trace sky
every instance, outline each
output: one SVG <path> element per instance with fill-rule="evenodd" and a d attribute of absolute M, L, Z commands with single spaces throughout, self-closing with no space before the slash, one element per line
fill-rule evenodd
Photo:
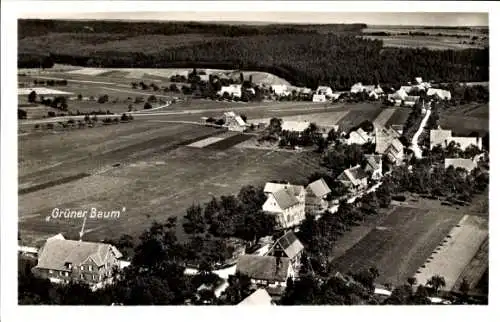
<path fill-rule="evenodd" d="M 77 13 L 52 13 L 48 12 L 29 14 L 24 14 L 22 18 L 59 19 L 111 19 L 128 20 L 185 21 L 208 21 L 213 22 L 218 21 L 268 23 L 315 23 L 319 24 L 328 23 L 365 23 L 369 25 L 400 25 L 455 26 L 488 26 L 488 14 L 463 12 L 458 13 L 444 12 L 371 12 L 367 13 L 359 12 L 247 12 L 206 12 L 99 12 Z"/>

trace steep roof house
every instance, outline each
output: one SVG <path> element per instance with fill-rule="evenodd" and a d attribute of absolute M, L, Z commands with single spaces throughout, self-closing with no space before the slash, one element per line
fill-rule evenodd
<path fill-rule="evenodd" d="M 286 282 L 288 278 L 294 278 L 295 274 L 290 259 L 286 257 L 263 256 L 255 255 L 242 255 L 238 260 L 236 267 L 236 273 L 248 276 L 253 284 L 261 286 L 286 287 Z"/>
<path fill-rule="evenodd" d="M 382 156 L 380 155 L 372 154 L 370 155 L 365 155 L 366 163 L 365 168 L 364 166 L 364 171 L 368 173 L 371 173 L 371 178 L 375 180 L 379 180 L 382 176 Z"/>
<path fill-rule="evenodd" d="M 446 158 L 444 163 L 445 165 L 445 169 L 446 169 L 451 166 L 455 168 L 461 168 L 465 170 L 469 173 L 477 167 L 477 163 L 474 159 L 456 158 Z"/>
<path fill-rule="evenodd" d="M 299 225 L 305 218 L 305 191 L 304 187 L 295 185 L 285 184 L 266 183 L 264 190 L 264 192 L 267 196 L 267 199 L 263 205 L 262 210 L 269 213 L 275 214 L 278 224 L 280 228 L 290 228 Z"/>
<path fill-rule="evenodd" d="M 444 90 L 443 89 L 429 88 L 427 91 L 427 96 L 433 97 L 437 98 L 441 100 L 449 100 L 451 99 L 451 95 L 450 91 Z"/>
<path fill-rule="evenodd" d="M 449 141 L 452 136 L 452 134 L 451 130 L 434 129 L 430 129 L 430 147 L 431 151 L 435 146 L 437 146 L 441 145 L 443 148 L 447 146 L 450 141 Z"/>
<path fill-rule="evenodd" d="M 332 89 L 328 86 L 318 86 L 317 91 L 316 89 L 316 94 L 326 95 L 325 96 L 327 97 L 331 97 L 333 93 Z"/>
<path fill-rule="evenodd" d="M 306 188 L 306 211 L 312 213 L 318 213 L 323 211 L 328 208 L 328 202 L 326 199 L 331 190 L 326 183 L 323 178 L 321 178 L 309 184 Z"/>
<path fill-rule="evenodd" d="M 379 154 L 384 154 L 389 146 L 393 140 L 399 137 L 399 133 L 393 129 L 384 127 L 378 128 L 379 127 L 375 128 L 375 152 Z"/>
<path fill-rule="evenodd" d="M 242 119 L 240 115 L 236 115 L 234 112 L 230 111 L 231 112 L 225 112 L 224 115 L 224 119 L 225 121 L 224 126 L 229 128 L 228 129 L 231 131 L 236 131 L 241 132 L 245 131 L 247 127 L 247 123 Z"/>
<path fill-rule="evenodd" d="M 236 305 L 245 305 L 266 306 L 270 306 L 274 305 L 271 297 L 267 291 L 263 288 L 259 288 L 250 295 L 243 300 L 238 304 Z"/>
<path fill-rule="evenodd" d="M 372 137 L 366 132 L 361 128 L 359 128 L 355 131 L 349 132 L 349 136 L 346 142 L 348 145 L 355 144 L 362 145 L 364 144 L 372 141 Z"/>
<path fill-rule="evenodd" d="M 290 121 L 284 120 L 281 125 L 282 131 L 299 132 L 300 133 L 304 131 L 310 126 L 310 122 L 302 121 Z"/>
<path fill-rule="evenodd" d="M 265 256 L 284 257 L 289 258 L 295 270 L 300 266 L 300 258 L 302 254 L 304 247 L 295 234 L 290 230 L 277 240 L 271 247 L 269 251 Z"/>
<path fill-rule="evenodd" d="M 399 139 L 395 138 L 391 142 L 388 148 L 385 153 L 390 161 L 396 164 L 397 165 L 401 164 L 404 158 L 404 146 Z"/>
<path fill-rule="evenodd" d="M 70 281 L 78 281 L 89 285 L 94 288 L 98 288 L 103 286 L 110 281 L 114 269 L 121 267 L 118 260 L 123 256 L 114 246 L 109 244 L 71 240 L 67 240 L 60 234 L 59 234 L 48 239 L 39 252 L 37 265 L 33 269 L 33 273 L 43 278 L 48 278 L 51 282 L 58 283 L 67 283 Z"/>
<path fill-rule="evenodd" d="M 362 188 L 366 187 L 368 184 L 368 175 L 360 165 L 357 165 L 353 167 L 345 170 L 337 177 L 338 182 L 339 181 L 352 191 Z"/>

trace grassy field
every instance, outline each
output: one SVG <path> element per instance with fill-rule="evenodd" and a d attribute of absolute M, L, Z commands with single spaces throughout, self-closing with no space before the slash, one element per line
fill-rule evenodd
<path fill-rule="evenodd" d="M 452 37 L 417 36 L 403 35 L 405 36 L 364 36 L 362 38 L 382 40 L 385 47 L 415 48 L 423 47 L 434 50 L 457 50 L 471 48 L 483 48 L 487 45 L 487 41 L 478 41 L 473 44 L 468 40 Z M 463 43 L 465 40 L 467 43 Z"/>
<path fill-rule="evenodd" d="M 464 116 L 452 115 L 443 113 L 440 117 L 440 124 L 443 129 L 451 129 L 455 136 L 468 136 L 471 132 L 475 131 L 480 133 L 480 135 L 484 135 L 489 132 L 489 118 L 483 118 Z"/>
<path fill-rule="evenodd" d="M 366 103 L 361 103 L 354 106 L 347 105 L 346 108 L 349 108 L 349 113 L 342 118 L 338 123 L 341 131 L 347 131 L 353 127 L 357 126 L 361 123 L 366 120 L 372 121 L 375 120 L 382 110 L 380 107 L 374 104 Z"/>
<path fill-rule="evenodd" d="M 411 109 L 405 108 L 397 108 L 396 110 L 388 120 L 386 123 L 387 126 L 396 125 L 404 125 L 408 117 L 411 112 Z"/>
<path fill-rule="evenodd" d="M 214 195 L 237 193 L 244 184 L 262 185 L 269 180 L 281 180 L 302 181 L 320 167 L 316 155 L 287 153 L 242 149 L 230 147 L 239 142 L 219 142 L 216 148 L 190 148 L 185 146 L 195 141 L 218 133 L 216 129 L 186 124 L 153 126 L 151 122 L 135 122 L 96 129 L 84 129 L 63 134 L 30 135 L 19 137 L 19 184 L 23 188 L 83 173 L 92 174 L 87 177 L 28 193 L 19 195 L 19 217 L 21 234 L 24 242 L 29 244 L 58 232 L 75 234 L 81 226 L 81 219 L 45 220 L 54 208 L 84 208 L 95 207 L 104 211 L 126 208 L 126 212 L 117 220 L 88 220 L 86 239 L 97 240 L 109 237 L 118 237 L 125 233 L 135 235 L 141 232 L 154 220 L 164 220 L 169 217 L 180 217 L 193 202 L 205 202 Z"/>
<path fill-rule="evenodd" d="M 389 214 L 373 229 L 352 247 L 347 250 L 344 254 L 334 259 L 332 268 L 342 272 L 355 271 L 373 266 L 378 268 L 380 275 L 377 281 L 381 283 L 391 283 L 395 285 L 405 283 L 406 279 L 413 275 L 453 226 L 459 221 L 462 215 L 454 213 L 447 213 L 443 211 L 431 211 L 423 209 L 401 207 L 397 207 Z"/>

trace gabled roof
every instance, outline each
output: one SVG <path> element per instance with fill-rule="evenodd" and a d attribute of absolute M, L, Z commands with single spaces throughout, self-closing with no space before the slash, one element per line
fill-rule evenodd
<path fill-rule="evenodd" d="M 276 244 L 280 245 L 283 250 L 287 256 L 288 258 L 293 259 L 305 248 L 296 236 L 292 231 L 290 231 L 277 240 Z"/>
<path fill-rule="evenodd" d="M 412 90 L 412 86 L 402 86 L 401 85 L 400 90 L 402 90 L 406 93 L 408 93 Z"/>
<path fill-rule="evenodd" d="M 287 189 L 282 189 L 272 193 L 279 207 L 284 210 L 285 209 L 289 208 L 299 203 L 299 200 L 294 196 L 293 192 Z"/>
<path fill-rule="evenodd" d="M 382 157 L 381 155 L 377 155 L 374 154 L 370 155 L 365 155 L 365 158 L 367 162 L 365 169 L 369 168 L 373 170 L 375 170 L 381 167 Z"/>
<path fill-rule="evenodd" d="M 302 132 L 306 130 L 310 125 L 310 122 L 302 121 L 283 121 L 282 125 L 281 126 L 282 130 L 286 131 L 295 132 Z"/>
<path fill-rule="evenodd" d="M 445 161 L 445 167 L 446 169 L 451 166 L 455 168 L 462 168 L 469 172 L 471 172 L 474 168 L 478 167 L 477 166 L 476 162 L 472 159 L 458 158 L 446 158 Z"/>
<path fill-rule="evenodd" d="M 433 96 L 435 95 L 439 97 L 440 99 L 451 98 L 451 94 L 450 92 L 446 90 L 433 88 L 429 88 L 427 92 L 428 97 L 429 96 Z"/>
<path fill-rule="evenodd" d="M 70 263 L 74 266 L 78 266 L 90 258 L 97 266 L 101 266 L 105 264 L 106 257 L 110 253 L 117 258 L 119 258 L 123 255 L 113 246 L 109 244 L 60 239 L 58 238 L 49 238 L 41 250 L 39 255 L 37 267 L 38 268 L 60 270 L 68 270 L 65 266 L 66 263 Z"/>
<path fill-rule="evenodd" d="M 350 181 L 352 184 L 357 185 L 359 180 L 361 180 L 369 176 L 367 174 L 364 170 L 360 165 L 357 165 L 357 166 L 344 170 L 342 174 L 341 173 L 337 179 L 340 181 Z"/>
<path fill-rule="evenodd" d="M 242 274 L 246 275 L 252 279 L 285 282 L 288 276 L 288 270 L 291 263 L 289 258 L 282 257 L 251 255 L 243 255 L 239 257 L 236 267 L 236 272 Z"/>
<path fill-rule="evenodd" d="M 303 191 L 305 187 L 298 185 L 293 185 L 288 183 L 284 184 L 280 183 L 267 182 L 265 185 L 264 189 L 264 193 L 271 193 L 275 192 L 279 190 L 286 189 L 293 192 L 294 195 L 296 196 L 300 195 Z"/>
<path fill-rule="evenodd" d="M 404 150 L 404 146 L 399 139 L 396 138 L 392 140 L 390 145 L 389 148 L 391 148 L 397 152 L 399 153 L 400 152 Z"/>
<path fill-rule="evenodd" d="M 254 292 L 239 303 L 238 305 L 272 305 L 272 299 L 268 292 L 264 289 L 263 288 L 259 288 Z"/>
<path fill-rule="evenodd" d="M 389 147 L 392 142 L 395 138 L 399 137 L 399 133 L 394 130 L 395 129 L 390 128 L 390 129 L 384 127 L 382 128 L 375 128 L 375 142 L 376 146 L 375 149 L 376 153 L 380 154 L 384 154 Z"/>
<path fill-rule="evenodd" d="M 313 193 L 316 197 L 321 198 L 325 196 L 332 191 L 330 189 L 324 180 L 325 179 L 321 178 L 309 184 L 307 188 Z"/>
<path fill-rule="evenodd" d="M 442 144 L 446 141 L 450 139 L 452 135 L 452 130 L 447 130 L 437 129 L 435 130 L 431 130 L 430 133 L 430 142 L 431 146 Z"/>

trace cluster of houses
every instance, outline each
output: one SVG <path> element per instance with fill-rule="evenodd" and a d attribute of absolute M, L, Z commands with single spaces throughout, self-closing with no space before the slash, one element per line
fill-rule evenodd
<path fill-rule="evenodd" d="M 434 147 L 440 146 L 445 148 L 454 142 L 456 147 L 464 151 L 468 148 L 474 146 L 481 150 L 482 150 L 482 137 L 463 137 L 453 136 L 451 130 L 445 130 L 438 128 L 430 131 L 430 147 L 431 151 Z M 445 168 L 452 166 L 455 168 L 461 168 L 465 170 L 469 173 L 477 167 L 479 162 L 483 156 L 483 154 L 479 154 L 470 159 L 460 158 L 445 158 Z"/>

